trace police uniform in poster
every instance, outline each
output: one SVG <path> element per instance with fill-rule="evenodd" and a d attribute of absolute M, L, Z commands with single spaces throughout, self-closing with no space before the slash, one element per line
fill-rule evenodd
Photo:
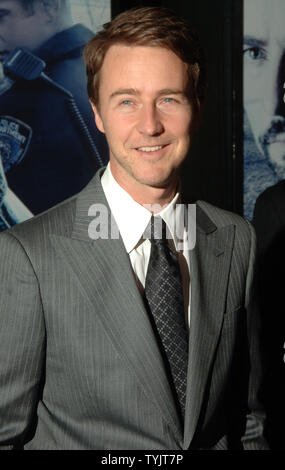
<path fill-rule="evenodd" d="M 105 137 L 96 127 L 87 95 L 85 69 L 82 54 L 83 47 L 94 34 L 83 25 L 77 24 L 55 35 L 40 47 L 35 53 L 45 64 L 44 73 L 50 80 L 45 80 L 40 76 L 31 80 L 24 79 L 16 73 L 13 77 L 13 85 L 0 96 L 0 138 L 1 158 L 9 187 L 29 210 L 34 214 L 41 212 L 80 191 L 90 180 L 98 168 L 108 161 L 108 153 Z"/>

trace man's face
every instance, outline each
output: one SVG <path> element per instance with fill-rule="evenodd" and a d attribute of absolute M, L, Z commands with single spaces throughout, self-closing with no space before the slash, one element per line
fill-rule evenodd
<path fill-rule="evenodd" d="M 164 188 L 169 187 L 177 177 L 179 168 L 186 156 L 190 145 L 190 129 L 194 122 L 193 111 L 194 107 L 186 96 L 187 78 L 186 64 L 182 62 L 180 58 L 170 50 L 159 47 L 131 46 L 117 44 L 110 47 L 106 55 L 100 74 L 99 99 L 99 109 L 94 108 L 97 127 L 106 134 L 110 150 L 110 163 L 113 175 L 122 186 L 131 194 L 142 191 L 147 187 Z"/>
<path fill-rule="evenodd" d="M 48 19 L 44 9 L 40 2 L 35 2 L 34 7 L 34 11 L 32 14 L 27 10 L 24 9 L 18 0 L 0 0 L 0 61 L 3 61 L 8 53 L 17 47 L 25 47 L 32 51 L 36 49 L 47 39 L 48 33 Z"/>
<path fill-rule="evenodd" d="M 245 28 L 244 33 L 244 99 L 245 107 L 257 145 L 269 161 L 280 178 L 285 178 L 285 56 L 285 0 L 245 0 L 244 7 Z"/>

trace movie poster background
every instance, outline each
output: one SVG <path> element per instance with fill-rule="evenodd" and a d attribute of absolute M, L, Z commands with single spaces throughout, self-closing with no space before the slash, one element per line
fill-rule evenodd
<path fill-rule="evenodd" d="M 101 25 L 110 20 L 111 14 L 110 0 L 70 0 L 73 25 L 56 39 L 52 37 L 47 43 L 50 48 L 40 47 L 41 54 L 39 58 L 43 61 L 43 72 L 52 82 L 41 76 L 34 79 L 23 79 L 19 68 L 19 75 L 11 76 L 14 71 L 5 73 L 1 65 L 0 68 L 0 231 L 42 212 L 78 192 L 87 184 L 98 168 L 108 161 L 108 152 L 105 138 L 96 128 L 87 96 L 85 66 L 80 52 L 84 45 Z"/>
<path fill-rule="evenodd" d="M 285 46 L 285 0 L 244 0 L 243 4 L 244 26 L 244 66 L 243 70 L 244 78 L 243 88 L 244 112 L 244 216 L 252 221 L 255 203 L 258 196 L 267 188 L 275 184 L 280 180 L 285 178 L 285 109 L 284 100 L 285 62 L 284 58 Z"/>
<path fill-rule="evenodd" d="M 284 396 L 285 388 L 284 350 L 285 346 L 284 288 L 285 266 L 285 131 L 285 87 L 285 4 L 284 0 L 243 0 L 244 12 L 244 81 L 243 85 L 244 107 L 244 215 L 253 222 L 257 238 L 256 286 L 261 322 L 260 335 L 264 357 L 263 364 L 265 375 L 262 399 L 267 412 L 266 437 L 272 450 L 284 450 L 285 442 L 284 422 L 285 418 Z"/>

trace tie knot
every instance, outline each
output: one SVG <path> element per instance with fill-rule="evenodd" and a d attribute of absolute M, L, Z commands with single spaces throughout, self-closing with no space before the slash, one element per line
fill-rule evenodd
<path fill-rule="evenodd" d="M 153 214 L 150 221 L 148 225 L 144 234 L 144 237 L 149 239 L 152 243 L 157 244 L 161 243 L 168 244 L 167 240 L 171 237 L 170 233 L 164 220 L 159 216 L 154 217 Z"/>

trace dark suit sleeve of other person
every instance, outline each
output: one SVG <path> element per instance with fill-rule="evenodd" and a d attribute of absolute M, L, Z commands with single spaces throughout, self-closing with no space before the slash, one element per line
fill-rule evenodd
<path fill-rule="evenodd" d="M 285 227 L 285 179 L 276 184 L 266 189 L 257 199 L 255 206 L 253 220 L 253 224 L 255 228 L 257 236 L 257 242 L 258 254 L 262 255 L 267 253 L 277 241 L 279 237 L 284 237 Z"/>
<path fill-rule="evenodd" d="M 258 253 L 258 293 L 263 329 L 263 347 L 268 353 L 268 365 L 265 392 L 265 401 L 268 418 L 267 433 L 269 442 L 273 450 L 280 450 L 285 448 L 285 406 L 284 402 L 285 386 L 285 374 L 284 355 L 285 333 L 284 298 L 285 260 L 285 182 L 284 180 L 266 189 L 258 198 L 255 205 L 253 223 L 256 228 Z"/>

